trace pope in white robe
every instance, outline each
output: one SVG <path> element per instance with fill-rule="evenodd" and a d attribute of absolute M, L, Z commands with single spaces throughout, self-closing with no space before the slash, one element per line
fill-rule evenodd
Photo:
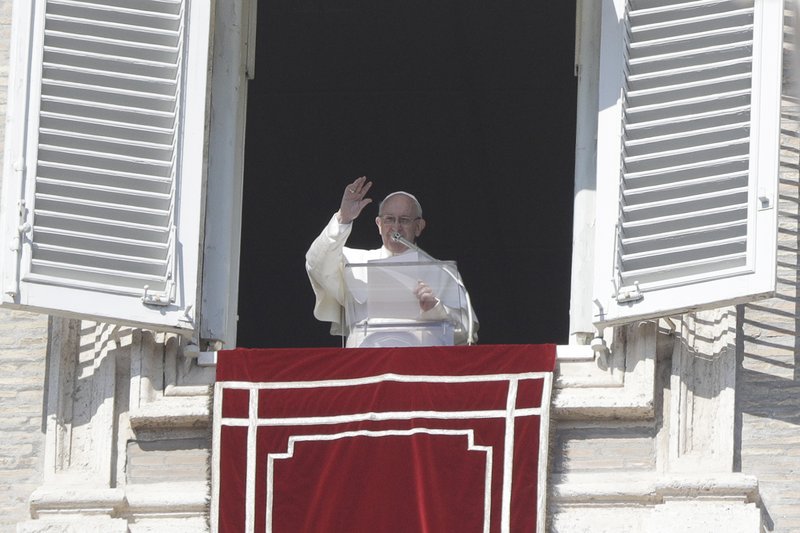
<path fill-rule="evenodd" d="M 405 340 L 400 334 L 384 336 L 380 344 L 370 344 L 365 331 L 354 329 L 347 330 L 343 309 L 348 298 L 348 285 L 345 280 L 345 265 L 363 264 L 376 260 L 393 258 L 402 261 L 405 254 L 411 262 L 420 256 L 408 246 L 416 247 L 416 240 L 426 227 L 420 204 L 414 195 L 401 191 L 391 193 L 380 203 L 378 215 L 375 220 L 382 240 L 381 248 L 370 250 L 355 249 L 345 246 L 355 220 L 373 199 L 365 197 L 373 183 L 361 176 L 345 188 L 339 209 L 311 245 L 306 255 L 306 268 L 316 299 L 313 315 L 319 320 L 331 322 L 331 335 L 347 335 L 347 347 L 367 346 L 434 345 L 443 343 L 430 336 L 416 337 L 416 341 Z M 478 322 L 460 278 L 448 270 L 448 274 L 458 282 L 463 299 L 460 310 L 444 304 L 429 285 L 421 281 L 411 289 L 419 305 L 419 324 L 435 321 L 453 324 L 452 343 L 457 344 L 474 344 L 477 340 Z"/>

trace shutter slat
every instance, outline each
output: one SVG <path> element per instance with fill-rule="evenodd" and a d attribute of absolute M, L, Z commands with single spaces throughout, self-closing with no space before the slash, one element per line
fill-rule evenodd
<path fill-rule="evenodd" d="M 657 181 L 663 177 L 667 178 L 672 175 L 683 173 L 694 173 L 693 175 L 698 177 L 708 173 L 726 168 L 743 166 L 746 168 L 749 159 L 744 155 L 737 155 L 713 159 L 696 161 L 666 166 L 659 169 L 641 170 L 634 172 L 626 172 L 625 181 L 650 179 L 648 180 Z"/>
<path fill-rule="evenodd" d="M 107 120 L 134 123 L 141 121 L 145 127 L 166 127 L 174 130 L 175 113 L 149 109 L 139 109 L 126 106 L 94 103 L 53 96 L 42 96 L 43 112 L 61 112 L 65 114 L 70 114 L 72 109 L 77 110 L 71 113 L 79 113 L 86 111 L 86 117 L 93 117 L 104 118 Z M 89 113 L 92 109 L 95 113 Z"/>
<path fill-rule="evenodd" d="M 164 146 L 172 143 L 174 132 L 152 127 L 137 127 L 133 125 L 118 122 L 95 120 L 88 120 L 78 117 L 62 114 L 42 113 L 41 128 L 52 132 L 63 131 L 69 131 L 98 138 L 109 138 L 128 143 L 137 143 L 143 146 Z"/>
<path fill-rule="evenodd" d="M 87 184 L 104 185 L 126 189 L 134 187 L 148 191 L 165 193 L 171 189 L 172 179 L 148 175 L 122 172 L 105 169 L 95 169 L 82 166 L 65 164 L 53 161 L 39 163 L 39 177 L 47 179 L 51 177 L 58 179 L 79 181 Z"/>
<path fill-rule="evenodd" d="M 736 253 L 725 256 L 720 256 L 667 265 L 662 265 L 652 268 L 628 271 L 622 278 L 623 286 L 631 286 L 635 282 L 639 284 L 640 288 L 646 290 L 650 289 L 649 285 L 672 286 L 690 281 L 684 278 L 692 278 L 696 280 L 709 278 L 709 272 L 713 272 L 712 278 L 729 276 L 746 263 L 746 253 Z M 662 281 L 666 278 L 670 281 L 666 284 Z"/>
<path fill-rule="evenodd" d="M 118 94 L 149 94 L 155 97 L 173 98 L 176 90 L 175 80 L 132 75 L 123 76 L 117 73 L 99 72 L 95 69 L 57 65 L 44 64 L 43 78 L 47 84 L 71 84 L 75 86 L 87 86 L 114 91 Z"/>
<path fill-rule="evenodd" d="M 716 209 L 730 208 L 736 210 L 747 210 L 747 190 L 743 192 L 736 191 L 730 194 L 721 194 L 703 199 L 678 199 L 662 202 L 655 202 L 638 206 L 627 206 L 623 212 L 624 219 L 620 226 L 623 236 L 631 223 L 638 222 L 652 221 L 653 227 L 657 227 L 657 221 L 665 217 L 676 216 L 691 216 L 701 220 L 705 212 L 712 212 Z"/>
<path fill-rule="evenodd" d="M 625 164 L 630 165 L 651 160 L 690 155 L 697 152 L 705 152 L 720 149 L 730 152 L 741 153 L 737 146 L 744 145 L 749 145 L 749 137 L 738 137 L 738 138 L 705 144 L 687 146 L 677 149 L 663 149 L 661 145 L 665 143 L 659 142 L 647 143 L 651 150 L 650 152 L 636 151 L 642 155 L 628 155 L 624 157 Z M 718 131 L 728 131 L 728 129 Z"/>
<path fill-rule="evenodd" d="M 73 132 L 40 128 L 40 135 L 43 145 L 50 146 L 58 144 L 65 150 L 69 150 L 73 153 L 91 154 L 95 156 L 105 154 L 115 157 L 119 156 L 131 161 L 149 162 L 153 164 L 169 164 L 174 148 L 170 145 L 162 145 L 125 139 L 117 139 L 102 135 L 88 134 L 77 131 Z"/>
<path fill-rule="evenodd" d="M 44 34 L 54 43 L 64 41 L 104 44 L 111 47 L 120 46 L 138 54 L 144 51 L 160 51 L 170 53 L 176 53 L 179 49 L 179 32 L 175 29 L 160 31 L 127 24 L 118 24 L 101 21 L 93 21 L 76 18 L 47 16 L 48 29 Z M 136 46 L 137 41 L 142 43 L 140 47 Z M 71 49 L 75 47 L 66 47 Z"/>
<path fill-rule="evenodd" d="M 80 287 L 92 287 L 98 290 L 106 290 L 110 287 L 114 287 L 116 292 L 133 295 L 142 294 L 142 288 L 146 283 L 153 290 L 164 290 L 166 285 L 160 276 L 141 275 L 128 271 L 117 271 L 94 267 L 55 262 L 36 259 L 34 272 L 30 276 L 32 280 L 49 282 L 55 284 L 63 283 L 64 278 L 70 279 L 72 285 Z"/>
<path fill-rule="evenodd" d="M 634 19 L 648 15 L 673 12 L 684 13 L 705 8 L 711 8 L 718 10 L 721 0 L 687 0 L 683 2 L 678 1 L 672 2 L 650 2 L 656 5 L 648 6 L 646 2 L 638 2 L 634 5 L 630 6 L 630 10 L 627 15 L 630 19 Z"/>
<path fill-rule="evenodd" d="M 170 167 L 170 161 L 158 159 L 150 159 L 124 153 L 102 152 L 90 149 L 80 149 L 63 146 L 58 146 L 42 144 L 40 148 L 43 160 L 48 161 L 52 160 L 66 162 L 77 161 L 79 165 L 82 157 L 87 161 L 113 161 L 114 164 L 108 163 L 110 168 L 125 168 L 126 165 L 141 168 L 143 172 L 151 171 L 161 178 L 169 175 L 157 172 L 161 170 L 168 171 Z M 87 164 L 86 166 L 96 168 L 96 165 Z"/>
<path fill-rule="evenodd" d="M 105 209 L 134 214 L 147 221 L 151 217 L 165 217 L 170 215 L 170 210 L 151 209 L 133 206 L 128 204 L 86 200 L 83 200 L 74 196 L 61 196 L 46 194 L 38 194 L 37 199 L 42 201 L 42 205 L 48 201 L 74 206 L 77 212 L 83 213 L 85 209 L 89 210 L 94 209 Z"/>
<path fill-rule="evenodd" d="M 36 199 L 38 207 L 44 210 L 87 216 L 104 221 L 118 221 L 132 224 L 166 226 L 170 223 L 171 216 L 170 212 L 152 209 L 136 208 L 124 205 L 89 201 L 83 201 L 79 199 L 54 196 L 43 194 L 37 194 Z"/>
<path fill-rule="evenodd" d="M 46 228 L 53 227 L 81 232 L 94 233 L 99 235 L 106 234 L 113 237 L 127 238 L 146 241 L 167 242 L 169 235 L 169 229 L 163 226 L 126 221 L 105 219 L 82 214 L 78 214 L 60 211 L 52 211 L 37 208 L 34 213 L 42 227 Z"/>
<path fill-rule="evenodd" d="M 717 255 L 727 255 L 719 253 L 715 250 L 737 250 L 743 252 L 746 242 L 746 235 L 735 235 L 731 237 L 716 239 L 710 239 L 683 245 L 661 246 L 634 252 L 625 253 L 621 257 L 621 261 L 629 267 L 625 270 L 630 272 L 643 268 L 641 265 L 656 267 L 691 261 L 706 256 L 713 257 Z M 695 233 L 696 238 L 699 233 Z"/>
<path fill-rule="evenodd" d="M 160 111 L 167 113 L 174 113 L 176 101 L 175 95 L 149 94 L 106 87 L 64 82 L 58 82 L 51 80 L 43 80 L 43 90 L 48 91 L 48 95 L 52 97 L 68 99 L 73 101 L 123 107 L 127 109 L 137 109 Z"/>
<path fill-rule="evenodd" d="M 641 237 L 628 237 L 623 244 L 632 253 L 638 253 L 637 249 L 657 248 L 663 246 L 664 241 L 669 245 L 673 244 L 681 246 L 685 243 L 705 242 L 706 234 L 713 235 L 729 237 L 746 234 L 746 220 L 737 220 L 736 221 L 710 224 L 701 228 L 691 227 L 680 230 L 667 231 L 655 234 L 649 233 Z"/>
<path fill-rule="evenodd" d="M 162 193 L 136 189 L 130 189 L 119 187 L 59 179 L 45 178 L 38 177 L 36 182 L 47 186 L 59 187 L 72 190 L 72 194 L 66 194 L 63 196 L 70 196 L 87 192 L 91 194 L 104 195 L 111 197 L 140 198 L 154 202 L 160 202 L 169 201 L 171 195 L 168 193 Z"/>
<path fill-rule="evenodd" d="M 635 51 L 655 48 L 664 46 L 704 40 L 711 38 L 725 38 L 726 40 L 741 41 L 748 41 L 753 29 L 752 24 L 733 27 L 728 27 L 686 34 L 671 35 L 659 38 L 643 41 L 631 43 L 630 49 Z M 742 36 L 742 39 L 736 39 L 736 36 Z"/>
<path fill-rule="evenodd" d="M 719 127 L 728 127 L 732 124 L 742 125 L 741 116 L 748 114 L 749 106 L 738 106 L 720 110 L 713 110 L 704 112 L 647 121 L 640 121 L 634 124 L 628 124 L 625 131 L 629 139 L 628 143 L 636 143 L 639 138 L 646 136 L 651 132 L 650 136 L 654 136 L 678 132 L 682 133 L 697 129 Z"/>
<path fill-rule="evenodd" d="M 100 3 L 65 0 L 48 0 L 48 15 L 59 15 L 80 18 L 84 17 L 111 23 L 120 23 L 134 25 L 144 28 L 151 28 L 155 30 L 172 28 L 179 22 L 180 11 L 159 9 L 157 4 L 151 4 L 150 9 L 140 9 L 138 5 L 130 8 L 130 2 L 126 5 L 108 5 L 104 2 Z"/>
<path fill-rule="evenodd" d="M 166 64 L 175 63 L 179 56 L 179 51 L 169 47 L 138 45 L 134 42 L 105 42 L 101 40 L 92 40 L 75 36 L 56 34 L 45 34 L 49 40 L 44 52 L 52 51 L 69 50 L 75 53 L 93 54 L 99 58 L 113 58 L 120 61 L 146 61 L 155 64 Z"/>
<path fill-rule="evenodd" d="M 75 168 L 85 168 L 88 172 L 93 171 L 126 174 L 132 176 L 143 173 L 150 173 L 153 177 L 171 179 L 172 170 L 168 162 L 152 161 L 121 156 L 117 157 L 112 153 L 85 152 L 73 150 L 69 152 L 65 150 L 59 153 L 52 149 L 43 147 L 40 151 L 42 165 L 58 164 L 71 166 Z"/>
<path fill-rule="evenodd" d="M 140 76 L 157 79 L 176 80 L 177 72 L 176 64 L 162 61 L 144 60 L 133 60 L 129 58 L 110 56 L 106 54 L 91 52 L 81 52 L 68 49 L 49 47 L 44 52 L 44 61 L 52 66 L 63 65 L 67 68 L 83 68 L 108 72 L 114 75 L 129 76 Z"/>
<path fill-rule="evenodd" d="M 660 111 L 674 113 L 681 108 L 685 107 L 701 105 L 705 106 L 712 105 L 725 105 L 727 101 L 741 99 L 742 97 L 749 98 L 750 93 L 750 89 L 741 89 L 720 93 L 707 94 L 685 98 L 678 99 L 670 102 L 664 102 L 656 104 L 645 105 L 629 108 L 631 119 L 638 122 L 637 114 L 642 114 L 653 111 Z M 706 108 L 705 112 L 708 112 Z"/>
<path fill-rule="evenodd" d="M 747 173 L 733 173 L 700 179 L 666 183 L 662 186 L 646 186 L 638 188 L 628 187 L 625 193 L 626 203 L 631 206 L 649 204 L 661 201 L 673 201 L 683 198 L 699 197 L 703 195 L 714 195 L 735 189 L 747 190 Z"/>
<path fill-rule="evenodd" d="M 52 83 L 70 83 L 115 89 L 119 91 L 130 91 L 148 94 L 154 94 L 166 97 L 174 96 L 177 89 L 177 81 L 171 68 L 162 68 L 149 72 L 131 72 L 121 68 L 112 71 L 107 69 L 99 69 L 91 63 L 84 60 L 73 64 L 64 61 L 57 63 L 47 61 L 43 62 L 43 79 Z M 109 60 L 97 62 L 106 65 L 112 64 Z"/>
<path fill-rule="evenodd" d="M 629 64 L 632 71 L 650 65 L 670 61 L 676 59 L 684 59 L 688 56 L 697 56 L 704 55 L 711 57 L 717 54 L 729 54 L 744 53 L 750 50 L 752 46 L 752 41 L 738 41 L 740 42 L 729 43 L 712 46 L 706 46 L 680 50 L 676 51 L 631 58 Z"/>
<path fill-rule="evenodd" d="M 730 205 L 698 211 L 691 213 L 677 213 L 635 221 L 625 222 L 625 237 L 620 241 L 624 243 L 627 238 L 652 236 L 673 231 L 682 231 L 692 229 L 697 229 L 701 231 L 706 227 L 710 227 L 716 224 L 745 220 L 747 215 L 747 205 L 743 204 Z"/>
<path fill-rule="evenodd" d="M 673 167 L 695 163 L 702 160 L 716 160 L 734 157 L 747 157 L 749 153 L 749 141 L 740 139 L 733 139 L 728 141 L 697 146 L 686 146 L 679 149 L 668 150 L 661 152 L 646 153 L 638 152 L 640 155 L 624 157 L 624 163 L 630 172 L 634 173 L 668 167 Z"/>
<path fill-rule="evenodd" d="M 152 140 L 153 136 L 160 137 L 167 135 L 173 135 L 174 131 L 170 128 L 154 125 L 105 119 L 61 112 L 62 113 L 44 111 L 41 114 L 43 121 L 51 121 L 55 123 L 59 121 L 63 121 L 70 124 L 87 124 L 86 129 L 89 131 L 97 131 L 90 128 L 102 129 L 103 128 L 113 129 L 119 134 L 107 136 L 112 137 L 126 135 L 132 135 L 136 132 L 140 132 L 145 136 L 143 140 L 148 139 Z"/>
<path fill-rule="evenodd" d="M 692 76 L 685 79 L 695 79 L 698 74 L 696 65 L 689 65 L 672 68 L 666 68 L 656 71 L 652 71 L 640 73 L 629 73 L 628 78 L 629 83 L 640 86 L 649 80 L 676 79 L 681 79 L 680 77 L 687 74 Z M 713 76 L 718 72 L 725 71 L 740 71 L 741 67 L 746 67 L 748 74 L 751 61 L 751 56 L 743 56 L 730 59 L 722 60 L 714 60 L 704 64 L 704 69 L 706 73 Z"/>
<path fill-rule="evenodd" d="M 717 2 L 705 4 L 681 4 L 666 6 L 662 9 L 630 9 L 628 16 L 631 23 L 630 31 L 632 34 L 648 32 L 655 30 L 667 30 L 672 34 L 692 34 L 684 28 L 688 26 L 705 26 L 711 23 L 720 23 L 732 26 L 737 26 L 736 19 L 753 16 L 753 8 L 749 7 L 738 9 L 730 9 L 732 3 Z M 693 11 L 701 7 L 712 7 L 704 14 L 692 16 Z"/>
<path fill-rule="evenodd" d="M 38 260 L 43 261 L 95 268 L 111 271 L 129 272 L 141 276 L 159 276 L 166 266 L 166 257 L 152 258 L 140 256 L 137 257 L 113 254 L 103 250 L 91 249 L 70 248 L 65 246 L 36 243 Z"/>
<path fill-rule="evenodd" d="M 85 38 L 90 36 L 99 41 L 107 40 L 114 42 L 146 42 L 153 46 L 177 47 L 179 36 L 175 31 L 163 31 L 103 21 L 97 21 L 84 18 L 64 17 L 51 14 L 48 19 L 51 34 L 58 34 L 64 36 L 81 36 Z"/>
<path fill-rule="evenodd" d="M 168 251 L 167 242 L 151 242 L 126 238 L 122 238 L 105 234 L 100 235 L 66 230 L 59 228 L 38 227 L 35 239 L 41 244 L 54 246 L 62 242 L 68 249 L 79 249 L 104 250 L 117 256 L 140 257 L 147 259 L 163 259 Z"/>
<path fill-rule="evenodd" d="M 105 203 L 121 202 L 133 208 L 158 212 L 169 212 L 172 199 L 170 193 L 157 193 L 117 188 L 43 178 L 37 178 L 39 194 L 57 198 L 72 198 L 84 201 L 93 201 L 99 204 Z"/>
<path fill-rule="evenodd" d="M 629 153 L 631 153 L 631 147 L 645 147 L 659 143 L 669 143 L 677 141 L 690 142 L 695 142 L 695 138 L 717 134 L 727 135 L 732 134 L 737 134 L 749 127 L 749 122 L 734 122 L 711 127 L 696 129 L 692 129 L 662 134 L 655 134 L 648 136 L 640 136 L 630 140 L 627 144 Z"/>
<path fill-rule="evenodd" d="M 632 90 L 628 91 L 627 96 L 629 100 L 643 96 L 655 94 L 673 93 L 677 91 L 694 88 L 703 89 L 710 85 L 719 84 L 723 84 L 733 81 L 750 81 L 750 73 L 737 73 L 724 76 L 719 76 L 715 77 L 698 79 L 696 76 L 694 79 L 681 80 L 677 83 L 667 85 L 663 84 L 653 87 L 644 87 L 638 90 Z M 643 81 L 647 76 L 642 76 Z"/>

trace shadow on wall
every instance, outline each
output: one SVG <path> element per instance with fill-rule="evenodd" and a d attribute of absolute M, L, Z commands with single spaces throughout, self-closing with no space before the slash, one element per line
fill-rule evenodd
<path fill-rule="evenodd" d="M 784 98 L 790 105 L 784 105 L 781 151 L 781 171 L 779 205 L 777 295 L 773 298 L 740 306 L 737 327 L 740 346 L 738 351 L 742 358 L 737 390 L 740 409 L 746 414 L 779 420 L 800 426 L 800 324 L 800 299 L 798 295 L 798 252 L 800 248 L 798 225 L 800 217 L 800 192 L 797 173 L 800 168 L 800 132 L 796 123 L 800 115 L 800 100 Z"/>
<path fill-rule="evenodd" d="M 788 525 L 800 521 L 800 507 L 797 500 L 797 456 L 792 451 L 800 440 L 800 303 L 798 269 L 800 246 L 798 223 L 800 219 L 800 190 L 798 180 L 800 168 L 800 99 L 784 94 L 782 115 L 778 245 L 777 292 L 774 298 L 739 306 L 737 316 L 738 367 L 736 381 L 736 413 L 734 470 L 758 477 L 761 497 L 762 520 L 767 531 L 776 531 L 784 528 L 777 520 Z"/>

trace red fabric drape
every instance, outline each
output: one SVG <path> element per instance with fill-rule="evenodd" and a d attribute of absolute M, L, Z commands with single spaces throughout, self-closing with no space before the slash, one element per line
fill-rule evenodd
<path fill-rule="evenodd" d="M 219 352 L 215 398 L 214 502 L 219 532 L 293 532 L 466 532 L 537 531 L 537 497 L 547 456 L 539 450 L 544 441 L 555 356 L 554 345 L 489 345 L 485 346 L 359 349 L 242 349 Z"/>

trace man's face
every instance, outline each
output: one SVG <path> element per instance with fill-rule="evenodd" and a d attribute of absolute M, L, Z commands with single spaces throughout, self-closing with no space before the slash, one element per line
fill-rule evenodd
<path fill-rule="evenodd" d="M 383 206 L 383 212 L 375 219 L 384 246 L 394 254 L 401 253 L 407 250 L 406 246 L 392 239 L 392 235 L 397 232 L 410 242 L 414 242 L 421 233 L 425 226 L 425 221 L 419 216 L 414 202 L 407 196 L 399 194 L 388 199 Z"/>

